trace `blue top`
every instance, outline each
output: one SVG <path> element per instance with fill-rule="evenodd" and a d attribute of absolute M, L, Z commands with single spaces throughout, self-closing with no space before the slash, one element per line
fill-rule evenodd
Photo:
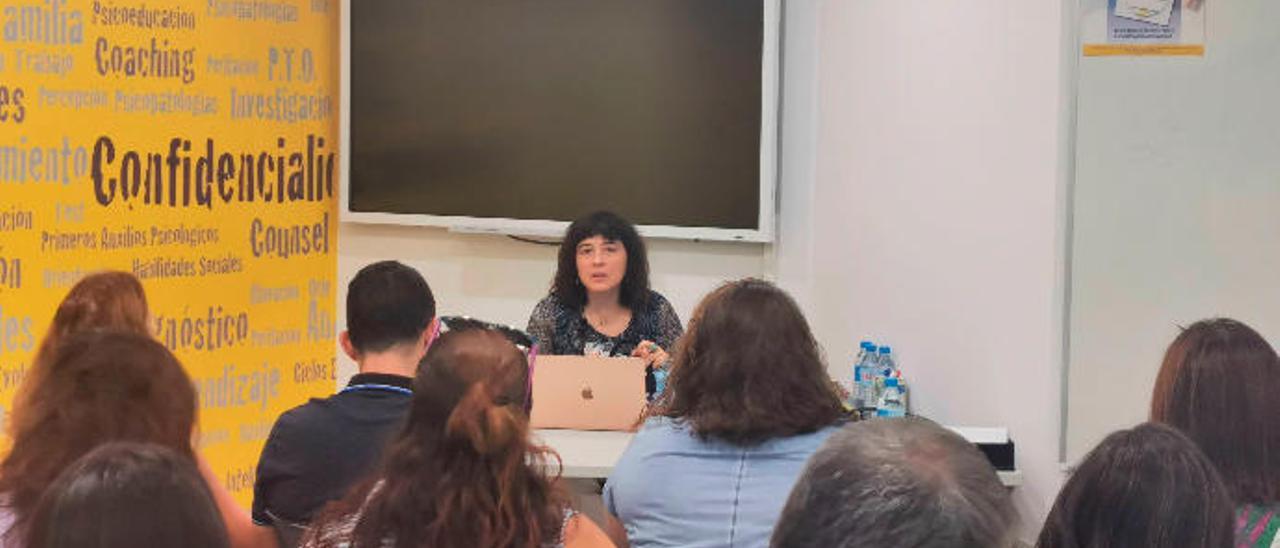
<path fill-rule="evenodd" d="M 809 434 L 770 440 L 755 446 L 743 447 L 714 439 L 703 441 L 679 421 L 663 417 L 647 419 L 617 463 L 602 492 L 605 505 L 624 525 L 632 547 L 709 547 L 767 547 L 776 521 L 808 458 L 838 426 L 831 426 Z"/>

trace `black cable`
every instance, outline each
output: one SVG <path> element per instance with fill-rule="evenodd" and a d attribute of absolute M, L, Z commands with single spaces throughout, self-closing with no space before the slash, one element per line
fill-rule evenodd
<path fill-rule="evenodd" d="M 551 241 L 542 240 L 512 235 L 507 235 L 507 237 L 513 240 L 525 243 L 550 246 L 558 246 L 562 244 L 559 240 Z"/>

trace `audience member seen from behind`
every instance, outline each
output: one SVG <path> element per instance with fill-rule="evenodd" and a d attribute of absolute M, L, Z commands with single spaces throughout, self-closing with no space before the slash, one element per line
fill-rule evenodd
<path fill-rule="evenodd" d="M 723 285 L 704 298 L 695 311 L 686 336 L 678 343 L 668 388 L 615 467 L 602 493 L 607 509 L 622 523 L 625 533 L 613 521 L 609 529 L 616 542 L 642 547 L 657 546 L 707 547 L 731 545 L 742 547 L 766 547 L 781 507 L 808 458 L 835 429 L 843 414 L 841 402 L 831 386 L 819 349 L 798 306 L 788 295 L 768 282 L 749 279 Z"/>
<path fill-rule="evenodd" d="M 97 330 L 109 330 L 133 333 L 150 338 L 150 314 L 143 286 L 135 276 L 126 272 L 104 271 L 88 275 L 75 284 L 60 304 L 35 356 L 31 370 L 18 389 L 8 427 L 11 438 L 17 439 L 17 432 L 32 432 L 37 430 L 36 421 L 48 418 L 42 415 L 32 415 L 33 411 L 47 411 L 43 404 L 32 400 L 36 392 L 46 386 L 52 360 L 63 340 L 80 333 Z M 234 545 L 241 548 L 273 545 L 274 541 L 268 530 L 254 526 L 245 512 L 237 505 L 223 485 L 201 461 L 197 460 L 222 511 Z M 0 530 L 9 528 L 0 524 Z"/>
<path fill-rule="evenodd" d="M 680 320 L 667 299 L 649 288 L 649 269 L 645 246 L 634 226 L 616 214 L 600 211 L 580 218 L 569 226 L 559 248 L 557 269 L 550 293 L 535 306 L 528 323 L 529 334 L 538 342 L 542 353 L 554 355 L 633 356 L 642 358 L 650 368 L 665 368 L 669 359 L 667 352 L 682 334 Z M 651 369 L 646 377 L 646 393 L 653 395 L 657 387 Z"/>
<path fill-rule="evenodd" d="M 552 452 L 530 442 L 526 411 L 529 366 L 525 355 L 497 331 L 477 328 L 446 332 L 431 345 L 414 381 L 414 394 L 407 423 L 388 448 L 379 473 L 323 512 L 302 545 L 312 547 L 380 548 L 387 545 L 441 548 L 539 548 L 551 546 L 583 547 L 612 546 L 593 522 L 572 510 L 547 469 Z"/>
<path fill-rule="evenodd" d="M 3 547 L 23 546 L 32 510 L 58 475 L 74 461 L 104 443 L 115 441 L 151 442 L 164 446 L 191 462 L 197 462 L 191 443 L 197 410 L 197 398 L 191 380 L 169 350 L 147 336 L 124 332 L 89 331 L 73 334 L 63 339 L 45 365 L 47 371 L 29 388 L 21 413 L 25 421 L 14 426 L 12 449 L 0 464 L 0 531 L 4 531 Z"/>
<path fill-rule="evenodd" d="M 1152 399 L 1151 420 L 1176 427 L 1194 441 L 1216 467 L 1236 508 L 1236 541 L 1238 546 L 1269 547 L 1278 540 L 1277 531 L 1280 527 L 1280 427 L 1280 359 L 1265 339 L 1247 325 L 1231 319 L 1211 319 L 1195 323 L 1180 333 L 1168 348 L 1156 382 Z"/>
<path fill-rule="evenodd" d="M 406 417 L 411 404 L 413 376 L 431 337 L 436 303 L 428 284 L 416 270 L 395 261 L 383 261 L 363 267 L 349 283 L 346 300 L 347 328 L 339 337 L 342 350 L 356 362 L 360 370 L 336 396 L 312 400 L 283 414 L 275 423 L 262 452 L 257 469 L 252 514 L 255 523 L 275 525 L 284 534 L 285 545 L 297 542 L 295 537 L 325 504 L 341 498 L 356 483 L 375 470 L 384 448 Z"/>
<path fill-rule="evenodd" d="M 1113 433 L 1086 456 L 1061 491 L 1039 537 L 1037 548 L 1173 547 L 1184 548 L 1229 548 L 1233 547 L 1232 504 L 1216 470 L 1194 443 L 1176 430 L 1164 425 L 1148 423 L 1131 429 Z"/>
<path fill-rule="evenodd" d="M 31 548 L 130 548 L 138 546 L 153 548 L 228 548 L 227 533 L 212 495 L 191 459 L 161 445 L 126 442 L 112 442 L 100 446 L 73 463 L 44 493 L 33 512 L 30 524 Z"/>
<path fill-rule="evenodd" d="M 835 434 L 813 455 L 787 501 L 772 538 L 772 548 L 828 547 L 833 548 L 878 548 L 896 546 L 919 548 L 1003 548 L 1011 545 L 1016 516 L 1008 493 L 984 454 L 962 437 L 924 418 L 874 419 L 848 425 Z"/>
<path fill-rule="evenodd" d="M 131 274 L 117 271 L 105 271 L 87 275 L 74 285 L 59 305 L 34 357 L 33 364 L 18 392 L 9 422 L 10 433 L 17 429 L 30 429 L 25 411 L 32 407 L 29 402 L 31 389 L 42 384 L 48 368 L 47 363 L 62 340 L 75 333 L 97 329 L 121 330 L 146 335 L 151 334 L 148 328 L 149 310 L 143 287 L 137 278 Z"/>

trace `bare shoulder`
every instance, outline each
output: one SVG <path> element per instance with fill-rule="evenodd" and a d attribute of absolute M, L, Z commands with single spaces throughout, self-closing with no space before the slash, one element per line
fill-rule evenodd
<path fill-rule="evenodd" d="M 613 548 L 616 546 L 596 523 L 583 514 L 579 513 L 570 518 L 565 525 L 564 538 L 564 547 L 569 548 Z"/>

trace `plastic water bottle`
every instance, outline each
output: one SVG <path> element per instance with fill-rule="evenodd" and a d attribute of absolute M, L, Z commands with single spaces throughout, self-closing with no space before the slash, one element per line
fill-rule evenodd
<path fill-rule="evenodd" d="M 885 345 L 877 348 L 874 365 L 872 394 L 870 400 L 878 410 L 880 406 L 887 387 L 887 380 L 891 378 L 900 378 L 892 353 L 892 347 Z M 901 387 L 900 380 L 898 386 Z"/>
<path fill-rule="evenodd" d="M 864 340 L 859 343 L 859 350 L 852 367 L 852 379 L 849 386 L 849 401 L 847 402 L 851 408 L 856 409 L 864 406 L 864 402 L 860 392 L 860 381 L 863 375 L 863 371 L 869 354 L 873 354 L 875 346 L 871 341 Z"/>
<path fill-rule="evenodd" d="M 874 342 L 870 340 L 862 340 L 859 345 L 860 348 L 858 358 L 858 362 L 867 359 L 868 355 L 876 353 L 876 346 Z"/>
<path fill-rule="evenodd" d="M 851 367 L 851 380 L 845 388 L 847 389 L 847 400 L 844 402 L 847 408 L 857 409 L 857 393 L 858 369 L 865 356 L 867 348 L 868 342 L 864 340 L 859 343 L 859 349 Z"/>
<path fill-rule="evenodd" d="M 664 392 L 669 372 L 667 369 L 663 369 L 655 368 L 653 371 L 653 375 L 655 383 L 655 388 L 653 396 L 655 399 Z"/>
<path fill-rule="evenodd" d="M 905 379 L 900 377 L 896 377 L 898 381 L 898 399 L 903 415 L 907 414 L 910 410 L 909 401 L 909 389 Z"/>
<path fill-rule="evenodd" d="M 894 376 L 894 372 L 897 371 L 896 363 L 892 355 L 892 351 L 891 347 L 886 345 L 878 348 L 878 358 L 877 363 L 880 375 L 886 378 Z"/>
<path fill-rule="evenodd" d="M 866 401 L 865 381 L 868 375 L 867 367 L 869 358 L 875 355 L 875 345 L 870 341 L 863 341 L 860 345 L 860 350 L 853 369 L 853 386 L 852 397 L 855 409 L 866 407 L 870 402 Z"/>
<path fill-rule="evenodd" d="M 876 416 L 881 417 L 901 417 L 906 415 L 906 405 L 904 388 L 901 384 L 900 379 L 895 377 L 889 377 L 884 379 L 884 389 L 877 406 Z"/>
<path fill-rule="evenodd" d="M 873 409 L 876 403 L 875 380 L 877 369 L 877 347 L 871 342 L 867 341 L 858 363 L 855 367 L 855 407 L 862 410 Z"/>

